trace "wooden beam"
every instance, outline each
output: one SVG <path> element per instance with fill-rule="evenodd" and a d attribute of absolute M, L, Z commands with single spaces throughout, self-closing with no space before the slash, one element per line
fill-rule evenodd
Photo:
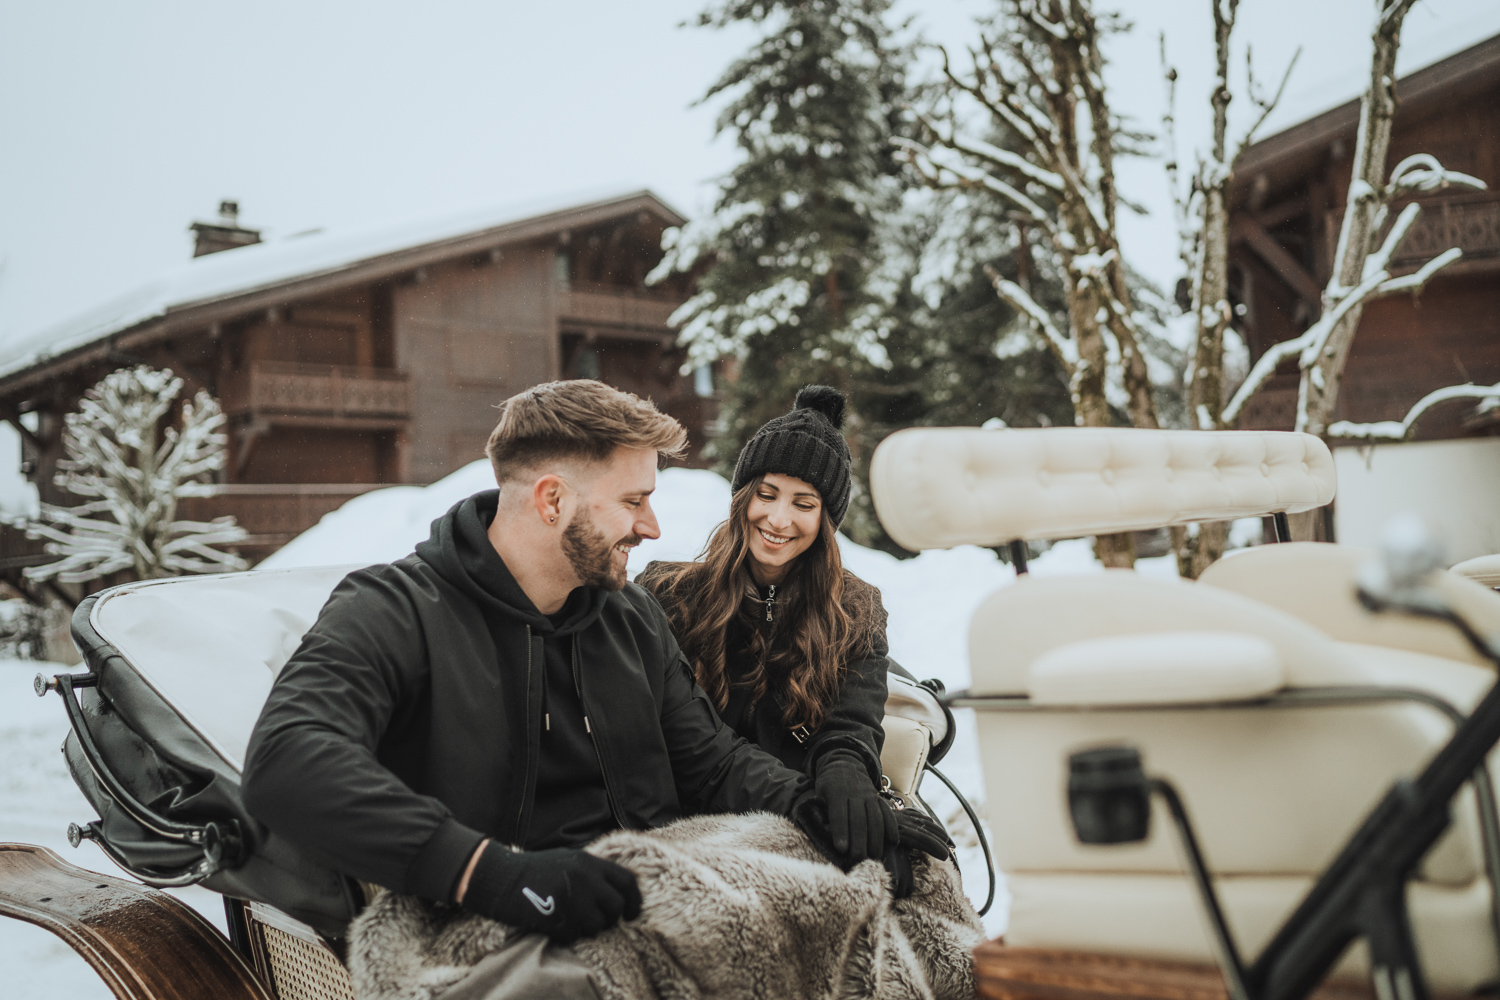
<path fill-rule="evenodd" d="M 1269 228 L 1292 220 L 1307 213 L 1309 209 L 1309 197 L 1304 194 L 1255 211 L 1253 217 L 1261 226 Z"/>
<path fill-rule="evenodd" d="M 1322 289 L 1299 261 L 1283 247 L 1256 220 L 1240 214 L 1234 221 L 1231 232 L 1231 242 L 1244 242 L 1309 306 L 1313 318 L 1320 314 Z"/>

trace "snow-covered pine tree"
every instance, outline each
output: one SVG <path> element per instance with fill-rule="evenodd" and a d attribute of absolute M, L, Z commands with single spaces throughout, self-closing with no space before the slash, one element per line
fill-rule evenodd
<path fill-rule="evenodd" d="M 879 219 L 899 203 L 899 169 L 890 140 L 899 119 L 907 58 L 885 21 L 890 0 L 723 0 L 699 16 L 699 26 L 717 28 L 744 22 L 760 30 L 759 41 L 711 87 L 704 100 L 727 98 L 716 127 L 734 136 L 744 159 L 723 181 L 713 214 L 667 235 L 665 257 L 653 279 L 709 262 L 695 294 L 673 317 L 694 365 L 731 357 L 736 374 L 724 387 L 720 432 L 711 453 L 727 471 L 743 443 L 765 420 L 786 410 L 800 386 L 820 381 L 851 392 L 847 432 L 857 461 L 866 460 L 878 439 L 870 439 L 854 383 L 860 373 L 889 363 L 880 343 L 882 307 L 867 287 L 878 260 Z M 868 507 L 866 491 L 856 488 L 855 508 Z M 850 525 L 874 523 L 869 516 L 855 516 Z"/>
<path fill-rule="evenodd" d="M 247 568 L 244 559 L 213 547 L 242 541 L 248 534 L 229 516 L 202 523 L 175 519 L 180 498 L 209 495 L 208 476 L 225 465 L 224 415 L 217 401 L 204 390 L 182 405 L 182 430 L 160 426 L 172 409 L 184 382 L 170 371 L 140 366 L 112 372 L 85 393 L 78 411 L 66 416 L 63 442 L 68 458 L 59 464 L 56 485 L 86 501 L 72 508 L 42 504 L 40 519 L 26 522 L 28 536 L 47 539 L 47 552 L 61 556 L 60 560 L 24 570 L 29 579 L 85 582 L 127 569 L 139 580 L 190 573 L 231 571 Z"/>

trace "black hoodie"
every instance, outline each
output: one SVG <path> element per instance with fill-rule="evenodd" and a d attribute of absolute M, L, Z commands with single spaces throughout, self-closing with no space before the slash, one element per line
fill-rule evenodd
<path fill-rule="evenodd" d="M 576 816 L 584 829 L 659 826 L 690 812 L 788 811 L 809 782 L 724 727 L 690 673 L 656 600 L 633 583 L 614 593 L 586 587 L 574 592 L 555 624 L 528 600 L 486 538 L 498 496 L 493 490 L 470 498 L 433 523 L 432 536 L 406 559 L 353 572 L 341 582 L 275 683 L 251 737 L 242 787 L 246 807 L 272 830 L 349 876 L 430 899 L 448 900 L 457 876 L 481 839 L 550 846 L 561 811 L 590 806 L 542 795 L 544 816 L 536 814 L 538 780 L 593 781 L 575 730 L 565 731 L 568 759 L 558 762 L 555 739 L 543 740 L 548 713 L 558 727 L 556 683 L 551 714 L 545 699 L 547 660 L 566 655 L 611 816 Z"/>

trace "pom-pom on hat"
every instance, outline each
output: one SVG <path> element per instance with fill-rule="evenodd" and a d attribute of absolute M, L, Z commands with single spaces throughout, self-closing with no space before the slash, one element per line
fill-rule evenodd
<path fill-rule="evenodd" d="M 845 397 L 837 390 L 829 386 L 809 385 L 798 392 L 793 410 L 764 424 L 744 447 L 738 458 L 731 487 L 736 493 L 752 479 L 763 474 L 778 473 L 801 479 L 817 488 L 835 526 L 840 525 L 847 511 L 851 492 L 851 459 L 847 444 L 840 431 L 844 421 Z"/>

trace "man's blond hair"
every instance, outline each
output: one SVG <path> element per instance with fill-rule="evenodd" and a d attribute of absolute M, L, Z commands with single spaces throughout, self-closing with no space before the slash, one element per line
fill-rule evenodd
<path fill-rule="evenodd" d="M 657 410 L 653 403 L 596 381 L 584 379 L 542 383 L 511 397 L 499 405 L 501 416 L 485 447 L 498 483 L 502 484 L 529 471 L 542 472 L 541 465 L 558 460 L 604 461 L 619 447 L 654 449 L 661 458 L 679 458 L 686 450 L 687 432 L 676 419 Z"/>

